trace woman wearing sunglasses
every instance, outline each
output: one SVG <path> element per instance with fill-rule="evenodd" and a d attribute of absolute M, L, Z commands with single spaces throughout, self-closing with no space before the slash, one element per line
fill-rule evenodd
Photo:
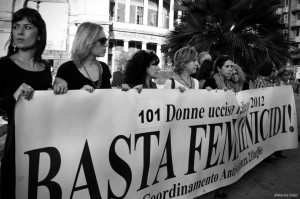
<path fill-rule="evenodd" d="M 71 52 L 71 58 L 72 60 L 65 63 L 60 66 L 57 72 L 54 85 L 54 90 L 59 93 L 63 90 L 65 93 L 68 89 L 71 90 L 82 89 L 87 91 L 92 92 L 96 89 L 105 88 L 111 88 L 110 82 L 111 74 L 107 65 L 103 62 L 97 61 L 96 57 L 104 57 L 107 49 L 108 43 L 107 39 L 102 27 L 100 25 L 88 22 L 84 22 L 79 26 L 74 39 Z"/>

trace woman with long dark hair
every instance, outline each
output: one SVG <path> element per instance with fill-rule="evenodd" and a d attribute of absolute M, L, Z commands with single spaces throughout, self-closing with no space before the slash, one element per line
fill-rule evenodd
<path fill-rule="evenodd" d="M 157 55 L 152 52 L 148 52 L 144 50 L 139 50 L 141 51 L 136 52 L 128 62 L 125 68 L 125 84 L 129 86 L 131 88 L 137 87 L 142 88 L 152 89 L 156 89 L 157 87 L 154 81 L 152 81 L 158 77 L 159 68 L 158 65 L 160 61 Z M 121 86 L 124 88 L 124 85 Z"/>
<path fill-rule="evenodd" d="M 207 79 L 203 86 L 203 88 L 207 88 L 208 87 L 212 89 L 223 89 L 228 90 L 226 89 L 231 89 L 229 82 L 231 75 L 232 71 L 232 67 L 234 64 L 227 55 L 221 55 L 215 60 L 214 65 L 214 73 L 215 73 L 211 78 Z"/>
<path fill-rule="evenodd" d="M 44 21 L 41 16 L 36 10 L 28 8 L 22 8 L 15 13 L 12 18 L 12 26 L 10 38 L 8 42 L 8 54 L 0 59 L 0 109 L 4 111 L 8 116 L 8 128 L 7 135 L 3 157 L 1 161 L 1 199 L 15 199 L 15 184 L 16 180 L 15 171 L 15 140 L 14 121 L 13 117 L 15 104 L 21 97 L 30 100 L 33 96 L 34 90 L 47 90 L 52 87 L 52 79 L 50 67 L 41 57 L 46 45 L 46 26 Z"/>

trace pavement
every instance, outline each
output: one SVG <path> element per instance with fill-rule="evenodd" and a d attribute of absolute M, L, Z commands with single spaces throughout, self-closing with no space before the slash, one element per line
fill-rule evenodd
<path fill-rule="evenodd" d="M 227 195 L 227 199 L 268 199 L 295 198 L 300 198 L 300 150 L 298 147 L 297 149 L 285 150 L 284 149 L 283 154 L 287 156 L 287 158 L 280 158 L 271 163 L 263 161 L 257 165 L 236 182 L 222 189 Z M 300 132 L 300 96 L 295 95 L 296 107 L 297 107 L 298 129 L 298 136 Z"/>

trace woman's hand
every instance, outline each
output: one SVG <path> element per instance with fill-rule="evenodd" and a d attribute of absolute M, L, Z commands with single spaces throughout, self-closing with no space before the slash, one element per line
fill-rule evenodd
<path fill-rule="evenodd" d="M 67 92 L 68 90 L 68 85 L 66 81 L 60 78 L 56 77 L 54 81 L 53 87 L 54 93 L 55 94 L 63 94 Z"/>
<path fill-rule="evenodd" d="M 14 94 L 14 97 L 17 102 L 21 97 L 23 97 L 27 100 L 33 99 L 32 98 L 34 93 L 34 89 L 30 86 L 25 83 L 22 83 L 21 85 Z"/>
<path fill-rule="evenodd" d="M 128 84 L 122 84 L 120 88 L 123 90 L 121 91 L 126 91 L 130 90 L 130 88 Z"/>
<path fill-rule="evenodd" d="M 212 88 L 208 86 L 205 88 L 207 91 L 211 91 L 212 89 Z"/>
<path fill-rule="evenodd" d="M 179 86 L 178 89 L 179 89 L 182 94 L 186 89 L 185 87 Z"/>
<path fill-rule="evenodd" d="M 54 84 L 53 87 L 54 93 L 57 94 L 63 94 L 67 92 L 68 90 L 68 89 L 67 85 L 59 84 Z"/>
<path fill-rule="evenodd" d="M 142 84 L 138 85 L 132 88 L 134 88 L 139 92 L 137 93 L 141 93 L 141 92 L 143 88 L 143 85 Z"/>
<path fill-rule="evenodd" d="M 89 85 L 85 85 L 80 89 L 85 90 L 91 93 L 94 92 L 95 89 L 91 86 Z"/>

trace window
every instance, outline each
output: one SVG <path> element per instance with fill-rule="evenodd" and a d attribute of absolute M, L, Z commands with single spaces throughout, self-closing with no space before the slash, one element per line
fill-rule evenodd
<path fill-rule="evenodd" d="M 297 20 L 300 20 L 300 14 L 297 14 Z"/>
<path fill-rule="evenodd" d="M 300 0 L 298 0 L 297 3 L 300 4 Z"/>
<path fill-rule="evenodd" d="M 299 29 L 296 29 L 296 36 L 299 36 Z"/>
<path fill-rule="evenodd" d="M 143 24 L 143 7 L 137 6 L 136 20 L 136 24 Z"/>

